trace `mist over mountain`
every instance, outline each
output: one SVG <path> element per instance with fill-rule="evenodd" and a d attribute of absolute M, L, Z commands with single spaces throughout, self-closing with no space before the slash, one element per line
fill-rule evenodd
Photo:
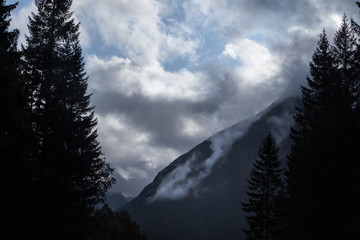
<path fill-rule="evenodd" d="M 243 229 L 247 226 L 241 204 L 247 200 L 246 190 L 248 177 L 262 139 L 271 131 L 280 148 L 279 157 L 283 165 L 291 145 L 288 135 L 290 127 L 293 122 L 293 116 L 295 105 L 298 100 L 294 97 L 279 102 L 274 103 L 262 112 L 251 118 L 236 124 L 229 128 L 217 133 L 178 158 L 157 174 L 153 182 L 146 186 L 140 194 L 124 207 L 140 225 L 142 231 L 145 231 L 149 239 L 241 239 L 245 237 Z"/>

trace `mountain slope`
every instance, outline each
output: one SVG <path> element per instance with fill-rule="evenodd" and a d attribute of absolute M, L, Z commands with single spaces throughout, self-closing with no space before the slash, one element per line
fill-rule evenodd
<path fill-rule="evenodd" d="M 128 201 L 125 196 L 120 193 L 114 192 L 108 192 L 106 195 L 106 202 L 112 210 L 116 211 L 117 210 L 118 210 L 127 203 L 128 203 Z"/>
<path fill-rule="evenodd" d="M 245 239 L 242 229 L 246 227 L 246 223 L 241 203 L 247 201 L 246 190 L 248 177 L 262 139 L 271 131 L 277 140 L 280 148 L 279 156 L 283 163 L 291 145 L 288 135 L 294 111 L 294 106 L 296 99 L 288 99 L 280 103 L 274 103 L 264 111 L 252 118 L 239 123 L 214 135 L 177 159 L 159 173 L 155 178 L 139 195 L 124 207 L 139 224 L 150 240 L 155 239 Z"/>

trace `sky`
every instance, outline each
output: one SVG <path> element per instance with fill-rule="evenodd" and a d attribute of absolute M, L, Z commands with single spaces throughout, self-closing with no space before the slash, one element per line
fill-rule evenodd
<path fill-rule="evenodd" d="M 88 91 L 93 94 L 92 99 L 98 121 L 99 140 L 106 158 L 113 168 L 117 182 L 110 191 L 122 192 L 125 196 L 136 196 L 146 185 L 152 181 L 158 172 L 179 156 L 219 131 L 256 114 L 278 99 L 299 93 L 299 84 L 306 84 L 305 78 L 309 73 L 308 65 L 321 32 L 325 27 L 330 42 L 339 26 L 344 13 L 356 20 L 360 19 L 359 10 L 353 0 L 196 0 L 75 0 L 72 7 L 76 21 L 81 23 L 80 36 L 88 77 Z M 24 37 L 27 33 L 28 15 L 37 11 L 33 0 L 20 0 L 19 5 L 12 15 L 12 27 L 20 30 L 19 44 L 25 44 Z M 11 4 L 17 1 L 7 0 Z"/>

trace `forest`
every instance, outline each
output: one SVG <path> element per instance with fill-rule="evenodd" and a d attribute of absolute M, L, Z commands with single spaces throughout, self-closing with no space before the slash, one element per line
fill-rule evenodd
<path fill-rule="evenodd" d="M 146 239 L 146 235 L 140 232 L 138 224 L 124 211 L 113 211 L 104 203 L 105 195 L 115 181 L 112 176 L 113 170 L 106 161 L 96 131 L 97 124 L 94 107 L 90 103 L 91 94 L 87 93 L 88 81 L 79 36 L 79 24 L 74 21 L 71 10 L 72 0 L 36 0 L 37 12 L 30 15 L 28 25 L 29 33 L 26 37 L 26 44 L 18 47 L 19 29 L 10 30 L 11 13 L 18 4 L 6 4 L 5 0 L 0 0 L 0 63 L 1 109 L 0 140 L 2 185 L 4 202 L 1 206 L 1 216 L 4 230 L 1 234 L 1 239 L 82 239 L 86 240 L 109 239 Z M 248 181 L 248 202 L 240 203 L 246 213 L 247 226 L 244 230 L 248 240 L 296 239 L 358 239 L 360 235 L 360 143 L 358 139 L 360 135 L 360 24 L 344 15 L 340 27 L 330 43 L 325 28 L 320 35 L 318 43 L 309 64 L 310 70 L 306 86 L 301 86 L 302 102 L 296 107 L 295 124 L 291 129 L 292 146 L 287 158 L 287 167 L 283 170 L 277 156 L 279 151 L 276 141 L 270 133 L 259 146 L 259 152 Z"/>

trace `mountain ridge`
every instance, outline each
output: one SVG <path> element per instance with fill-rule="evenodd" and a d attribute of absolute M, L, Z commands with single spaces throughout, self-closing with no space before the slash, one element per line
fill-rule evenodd
<path fill-rule="evenodd" d="M 254 160 L 257 156 L 258 145 L 270 130 L 277 140 L 280 148 L 279 156 L 284 164 L 289 149 L 291 145 L 288 135 L 297 98 L 290 98 L 278 103 L 271 104 L 268 108 L 251 118 L 240 122 L 215 134 L 179 157 L 158 173 L 153 182 L 146 186 L 138 196 L 123 207 L 130 213 L 150 239 L 240 239 L 244 237 L 242 229 L 246 227 L 245 217 L 241 207 L 241 202 L 247 201 L 245 192 L 247 185 L 247 179 Z"/>

